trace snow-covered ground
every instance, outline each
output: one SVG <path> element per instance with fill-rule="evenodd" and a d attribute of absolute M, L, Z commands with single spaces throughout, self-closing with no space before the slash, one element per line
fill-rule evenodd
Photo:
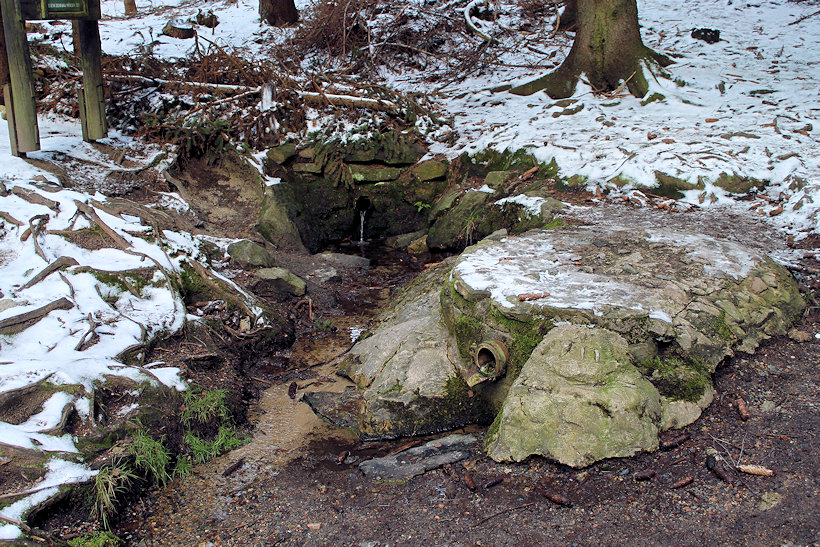
<path fill-rule="evenodd" d="M 628 95 L 601 97 L 579 84 L 571 112 L 542 93 L 524 97 L 488 90 L 503 83 L 535 77 L 547 69 L 532 70 L 528 64 L 556 65 L 568 51 L 568 40 L 540 41 L 550 32 L 498 34 L 508 48 L 497 65 L 467 79 L 436 87 L 428 81 L 429 71 L 382 72 L 386 84 L 404 92 L 427 91 L 458 136 L 455 142 L 433 144 L 432 152 L 452 156 L 484 149 L 526 149 L 546 163 L 554 158 L 564 176 L 584 176 L 590 186 L 613 187 L 613 178 L 627 186 L 612 190 L 616 194 L 654 185 L 657 171 L 703 186 L 686 193 L 686 203 L 764 217 L 775 227 L 799 237 L 820 230 L 820 156 L 817 121 L 820 108 L 820 17 L 807 17 L 818 5 L 775 0 L 752 3 L 721 0 L 638 0 L 646 45 L 676 57 L 668 72 L 685 85 L 661 78 L 651 82 L 653 92 L 665 97 L 642 107 L 640 100 Z M 54 187 L 57 178 L 11 155 L 6 124 L 0 126 L 0 180 L 11 193 L 0 198 L 0 286 L 0 321 L 66 298 L 69 303 L 18 334 L 0 335 L 0 393 L 45 379 L 56 385 L 79 384 L 90 390 L 92 381 L 110 373 L 180 385 L 175 369 L 126 367 L 114 359 L 120 352 L 160 330 L 173 331 L 181 326 L 186 312 L 165 276 L 180 266 L 176 253 L 196 254 L 196 241 L 188 234 L 166 232 L 155 239 L 143 236 L 151 229 L 135 217 L 109 215 L 90 201 L 106 198 Z M 190 18 L 211 8 L 221 20 L 215 30 L 200 29 L 202 38 L 264 58 L 271 45 L 292 35 L 293 29 L 273 29 L 259 23 L 256 0 L 218 2 L 166 0 L 138 1 L 140 16 L 124 19 L 121 0 L 103 0 L 102 42 L 105 53 L 132 56 L 148 53 L 166 58 L 187 57 L 197 46 L 194 40 L 177 40 L 160 34 L 169 18 Z M 20 425 L 0 423 L 3 443 L 55 454 L 41 490 L 3 509 L 0 514 L 17 519 L 30 506 L 55 492 L 58 484 L 88 479 L 92 472 L 70 461 L 75 439 L 42 433 L 56 425 L 66 404 L 74 404 L 81 416 L 88 413 L 88 398 L 58 391 L 39 413 Z M 42 151 L 29 156 L 46 159 L 62 154 L 94 158 L 95 150 L 81 141 L 79 124 L 41 115 Z M 127 249 L 84 250 L 56 232 L 93 227 L 76 203 L 85 203 L 129 245 Z M 106 284 L 88 270 L 114 271 L 153 267 L 153 279 L 136 293 Z M 766 198 L 740 202 L 712 183 L 723 173 L 758 179 Z M 70 31 L 66 24 L 43 24 L 44 32 L 30 38 L 51 41 L 58 49 L 70 47 Z M 72 257 L 77 263 L 24 289 L 25 283 L 60 257 Z M 719 28 L 723 41 L 711 45 L 689 37 L 693 27 Z M 459 18 L 468 1 L 452 1 L 452 18 Z M 0 527 L 0 538 L 13 538 L 20 532 L 13 526 Z M 498 1 L 499 11 L 516 13 L 517 3 Z M 433 3 L 414 0 L 408 10 L 421 12 Z M 504 16 L 498 22 L 514 27 L 514 17 Z M 57 203 L 27 200 L 33 194 Z M 126 142 L 116 135 L 109 142 Z"/>

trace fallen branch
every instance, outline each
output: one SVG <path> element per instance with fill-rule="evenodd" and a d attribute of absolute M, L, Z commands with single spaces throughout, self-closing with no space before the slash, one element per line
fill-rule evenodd
<path fill-rule="evenodd" d="M 92 207 L 75 199 L 75 204 L 80 211 L 93 222 L 99 226 L 114 242 L 121 250 L 128 250 L 132 245 L 103 221 Z"/>
<path fill-rule="evenodd" d="M 74 307 L 74 303 L 63 297 L 58 300 L 36 309 L 19 315 L 0 320 L 0 333 L 7 334 L 11 333 L 6 330 L 14 331 L 18 328 L 27 323 L 38 321 L 54 310 L 67 310 Z"/>
<path fill-rule="evenodd" d="M 90 312 L 87 316 L 87 320 L 90 326 L 88 330 L 83 335 L 80 340 L 77 344 L 74 349 L 76 351 L 83 351 L 92 344 L 91 343 L 95 336 L 99 339 L 99 335 L 95 331 L 97 324 L 93 319 L 93 318 Z"/>
<path fill-rule="evenodd" d="M 79 265 L 75 259 L 71 257 L 61 257 L 47 266 L 30 280 L 21 287 L 21 290 L 26 289 L 38 283 L 47 277 L 52 273 L 66 267 Z"/>
<path fill-rule="evenodd" d="M 795 25 L 805 20 L 815 16 L 820 15 L 820 10 L 817 11 L 799 18 L 796 20 L 792 22 L 788 23 L 788 25 Z"/>
<path fill-rule="evenodd" d="M 396 111 L 400 108 L 396 103 L 386 100 L 338 94 L 329 94 L 296 90 L 289 90 L 307 103 L 315 105 L 323 105 L 330 104 L 334 106 L 345 106 L 363 108 L 368 108 L 374 110 L 392 112 Z M 218 84 L 212 84 L 204 82 L 188 82 L 159 79 L 151 79 L 139 76 L 119 76 L 113 75 L 112 78 L 118 79 L 138 81 L 159 86 L 178 86 L 210 89 L 216 91 L 229 92 L 234 93 L 238 92 L 245 96 L 257 94 L 261 94 L 263 86 L 255 87 Z"/>
<path fill-rule="evenodd" d="M 486 3 L 486 0 L 472 0 L 463 10 L 465 23 L 469 30 L 484 40 L 490 43 L 501 43 L 496 39 L 491 37 L 480 30 L 473 21 L 470 13 L 474 7 L 480 4 Z"/>
<path fill-rule="evenodd" d="M 46 206 L 56 212 L 59 212 L 59 203 L 44 197 L 37 193 L 20 187 L 12 187 L 11 193 L 33 204 Z"/>
<path fill-rule="evenodd" d="M 8 213 L 4 211 L 0 211 L 0 219 L 4 220 L 19 227 L 24 225 L 23 223 L 16 219 Z"/>

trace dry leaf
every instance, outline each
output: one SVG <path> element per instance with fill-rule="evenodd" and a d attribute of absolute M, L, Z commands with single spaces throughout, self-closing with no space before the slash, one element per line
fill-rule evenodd
<path fill-rule="evenodd" d="M 669 138 L 665 138 L 660 141 L 666 144 L 672 144 L 676 142 L 674 139 Z"/>
<path fill-rule="evenodd" d="M 551 294 L 547 293 L 540 292 L 536 293 L 522 293 L 517 296 L 518 300 L 522 302 L 527 301 L 536 300 L 548 297 Z"/>
<path fill-rule="evenodd" d="M 709 123 L 714 123 L 719 121 L 719 119 L 717 118 L 708 118 L 704 120 L 706 121 L 704 122 Z"/>
<path fill-rule="evenodd" d="M 739 471 L 749 474 L 761 476 L 773 476 L 775 472 L 767 468 L 759 465 L 749 464 L 743 464 L 736 467 Z"/>

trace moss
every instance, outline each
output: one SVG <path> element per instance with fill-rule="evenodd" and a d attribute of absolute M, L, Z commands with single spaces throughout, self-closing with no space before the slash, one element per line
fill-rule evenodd
<path fill-rule="evenodd" d="M 393 385 L 387 389 L 383 391 L 377 392 L 381 395 L 386 395 L 392 393 L 396 393 L 401 392 L 401 391 L 403 387 L 401 383 L 397 379 Z"/>
<path fill-rule="evenodd" d="M 711 331 L 722 339 L 728 342 L 732 342 L 735 338 L 733 335 L 732 330 L 726 319 L 726 311 L 721 311 L 720 315 L 713 320 L 710 326 Z"/>
<path fill-rule="evenodd" d="M 662 356 L 637 364 L 637 367 L 658 390 L 660 394 L 673 400 L 696 402 L 700 399 L 706 389 L 712 386 L 708 363 L 685 359 L 674 356 Z"/>
<path fill-rule="evenodd" d="M 645 106 L 653 102 L 659 101 L 663 101 L 667 98 L 664 95 L 656 92 L 641 101 L 641 106 Z"/>
<path fill-rule="evenodd" d="M 506 317 L 496 310 L 492 310 L 489 316 L 493 323 L 501 327 L 501 329 L 509 333 L 512 338 L 512 342 L 508 348 L 510 355 L 507 367 L 507 376 L 515 379 L 535 348 L 552 327 L 552 322 L 541 318 L 534 317 L 532 321 L 528 322 L 519 321 Z"/>
<path fill-rule="evenodd" d="M 563 219 L 559 218 L 555 217 L 557 218 L 553 218 L 550 222 L 543 226 L 543 229 L 547 230 L 549 229 L 553 229 L 561 227 L 565 225 L 565 221 Z"/>
<path fill-rule="evenodd" d="M 120 545 L 120 539 L 109 531 L 98 531 L 75 538 L 68 541 L 69 547 L 115 547 Z"/>
<path fill-rule="evenodd" d="M 460 315 L 455 322 L 453 332 L 455 336 L 459 353 L 463 358 L 470 358 L 472 353 L 471 349 L 476 344 L 480 342 L 484 331 L 484 324 L 470 316 L 464 315 Z"/>
<path fill-rule="evenodd" d="M 118 273 L 110 272 L 105 272 L 97 270 L 90 270 L 90 272 L 97 280 L 106 285 L 119 289 L 119 292 L 129 291 L 133 289 L 140 295 L 144 287 L 150 284 L 151 280 L 144 275 L 134 272 L 122 272 Z"/>
<path fill-rule="evenodd" d="M 502 412 L 499 411 L 492 422 L 487 431 L 485 437 L 485 444 L 493 439 L 497 434 L 501 424 L 502 418 Z"/>
<path fill-rule="evenodd" d="M 182 263 L 179 278 L 181 281 L 180 291 L 186 304 L 190 304 L 196 301 L 209 300 L 211 295 L 212 291 L 202 279 L 200 275 L 191 266 L 186 263 Z"/>

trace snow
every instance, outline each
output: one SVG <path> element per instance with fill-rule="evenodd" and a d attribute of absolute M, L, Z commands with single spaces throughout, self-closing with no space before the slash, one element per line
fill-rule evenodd
<path fill-rule="evenodd" d="M 507 203 L 515 203 L 523 206 L 525 211 L 531 216 L 539 215 L 541 211 L 541 207 L 546 201 L 546 199 L 535 196 L 529 196 L 522 194 L 517 195 L 501 199 L 493 203 L 497 206 L 503 206 Z"/>

